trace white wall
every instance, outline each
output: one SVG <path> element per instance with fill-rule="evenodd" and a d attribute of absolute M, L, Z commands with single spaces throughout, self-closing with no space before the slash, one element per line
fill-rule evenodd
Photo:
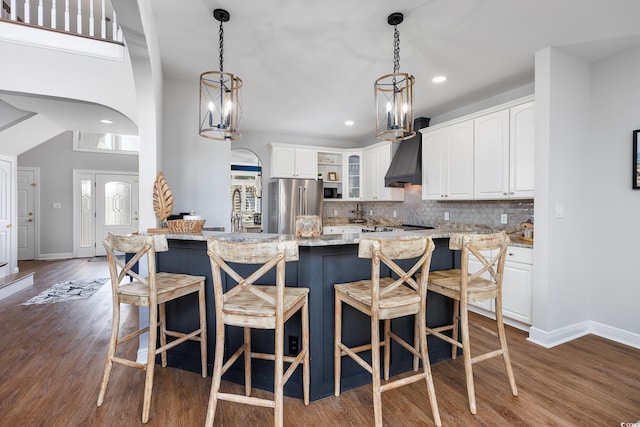
<path fill-rule="evenodd" d="M 634 50 L 592 65 L 554 48 L 548 48 L 536 53 L 536 192 L 535 205 L 536 239 L 534 254 L 533 324 L 530 339 L 543 345 L 552 346 L 587 333 L 594 333 L 640 347 L 640 324 L 637 320 L 637 303 L 640 299 L 634 251 L 638 235 L 636 223 L 640 206 L 639 195 L 631 190 L 631 140 L 632 130 L 640 127 L 640 107 L 637 103 L 640 81 L 636 71 L 640 63 L 639 51 Z M 559 205 L 564 207 L 564 219 L 556 215 Z"/>
<path fill-rule="evenodd" d="M 17 167 L 38 167 L 40 171 L 40 212 L 35 212 L 39 217 L 41 234 L 40 239 L 40 251 L 39 258 L 57 258 L 59 254 L 63 257 L 73 253 L 73 169 L 101 170 L 112 171 L 137 171 L 138 161 L 138 156 L 122 154 L 98 153 L 73 151 L 73 132 L 65 132 L 18 156 Z M 57 210 L 52 209 L 52 203 L 61 203 L 61 209 Z"/>
<path fill-rule="evenodd" d="M 229 141 L 215 141 L 200 136 L 198 132 L 199 81 L 187 82 L 169 79 L 164 80 L 164 98 L 169 101 L 164 104 L 163 119 L 164 142 L 163 146 L 164 160 L 161 168 L 174 196 L 174 213 L 194 211 L 206 220 L 205 227 L 224 227 L 229 231 L 231 210 L 230 191 L 230 171 L 231 157 Z"/>
<path fill-rule="evenodd" d="M 592 93 L 589 146 L 587 161 L 589 196 L 585 202 L 586 209 L 589 213 L 589 254 L 591 268 L 589 281 L 591 291 L 590 306 L 591 320 L 615 328 L 640 334 L 640 323 L 638 319 L 640 296 L 640 277 L 638 273 L 640 262 L 637 243 L 640 239 L 640 190 L 632 190 L 632 131 L 640 128 L 640 74 L 640 49 L 634 49 L 592 65 Z M 602 233 L 591 234 L 599 229 Z"/>
<path fill-rule="evenodd" d="M 120 24 L 127 44 L 132 66 L 135 87 L 138 133 L 140 144 L 139 168 L 140 188 L 140 204 L 139 227 L 141 231 L 158 226 L 153 209 L 153 185 L 162 160 L 162 131 L 163 127 L 162 112 L 163 97 L 162 88 L 163 76 L 151 0 L 130 1 L 126 0 L 112 0 L 112 4 L 118 15 Z"/>
<path fill-rule="evenodd" d="M 24 44 L 0 40 L 0 49 L 3 59 L 0 69 L 0 90 L 19 93 L 32 94 L 91 102 L 107 106 L 120 112 L 134 121 L 137 119 L 135 92 L 130 63 L 126 50 L 122 60 L 108 59 Z"/>

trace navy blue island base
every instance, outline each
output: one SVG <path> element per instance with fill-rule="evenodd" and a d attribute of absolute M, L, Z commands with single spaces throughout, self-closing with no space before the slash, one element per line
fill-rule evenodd
<path fill-rule="evenodd" d="M 302 241 L 299 247 L 299 261 L 287 263 L 286 286 L 309 287 L 310 331 L 310 400 L 317 400 L 333 394 L 334 336 L 334 284 L 360 280 L 370 277 L 370 260 L 357 258 L 358 243 L 307 245 Z M 173 239 L 169 236 L 169 252 L 158 253 L 158 271 L 192 274 L 206 276 L 209 374 L 212 370 L 216 337 L 213 285 L 209 258 L 206 252 L 206 240 Z M 188 296 L 167 304 L 167 326 L 174 330 L 190 330 L 197 327 L 197 298 Z M 370 318 L 347 306 L 343 308 L 343 342 L 350 346 L 370 342 Z M 168 365 L 195 372 L 200 372 L 199 343 L 189 342 L 168 351 Z M 429 293 L 427 300 L 427 322 L 431 327 L 447 324 L 452 317 L 452 304 L 449 299 L 437 294 Z M 341 390 L 349 390 L 371 382 L 371 375 L 349 358 L 343 358 Z M 448 238 L 434 238 L 436 246 L 431 263 L 431 271 L 454 268 L 457 253 L 448 248 Z M 253 387 L 273 391 L 273 363 L 265 360 L 252 360 Z M 285 355 L 293 355 L 301 342 L 301 327 L 299 314 L 285 324 Z M 391 374 L 395 375 L 412 369 L 412 355 L 397 345 L 392 345 L 391 362 Z M 258 352 L 273 352 L 274 331 L 253 330 L 252 335 L 252 350 Z M 429 338 L 428 343 L 431 364 L 451 357 L 451 347 L 443 341 Z M 413 341 L 413 316 L 392 320 L 392 330 L 409 342 Z M 232 352 L 242 343 L 242 329 L 228 326 L 225 335 L 225 351 Z M 302 374 L 299 368 L 285 386 L 284 395 L 302 398 Z M 244 371 L 241 359 L 225 373 L 224 380 L 244 384 Z M 251 273 L 251 266 L 233 266 L 245 277 Z M 273 271 L 257 284 L 275 284 Z M 222 277 L 226 287 L 233 287 L 236 283 L 227 277 Z M 389 276 L 391 271 L 385 266 L 381 271 L 381 277 Z"/>

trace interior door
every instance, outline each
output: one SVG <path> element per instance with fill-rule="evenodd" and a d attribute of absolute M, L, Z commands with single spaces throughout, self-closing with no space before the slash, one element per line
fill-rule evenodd
<path fill-rule="evenodd" d="M 18 260 L 31 260 L 35 259 L 35 223 L 36 219 L 35 212 L 35 193 L 36 183 L 35 170 L 19 169 L 17 177 L 17 214 L 18 218 L 17 225 L 17 236 Z"/>
<path fill-rule="evenodd" d="M 95 256 L 107 255 L 101 243 L 108 233 L 119 234 L 129 234 L 138 230 L 138 175 L 96 174 L 95 183 L 95 219 Z"/>
<path fill-rule="evenodd" d="M 10 161 L 0 160 L 0 278 L 10 274 L 11 262 L 11 199 L 11 165 Z"/>

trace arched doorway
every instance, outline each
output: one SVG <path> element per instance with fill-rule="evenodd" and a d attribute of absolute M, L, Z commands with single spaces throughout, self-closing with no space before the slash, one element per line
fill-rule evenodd
<path fill-rule="evenodd" d="M 230 151 L 232 156 L 231 165 L 231 182 L 230 195 L 232 203 L 232 211 L 231 215 L 232 227 L 232 231 L 237 232 L 262 232 L 262 168 L 260 160 L 256 154 L 249 150 L 245 149 L 234 149 Z"/>

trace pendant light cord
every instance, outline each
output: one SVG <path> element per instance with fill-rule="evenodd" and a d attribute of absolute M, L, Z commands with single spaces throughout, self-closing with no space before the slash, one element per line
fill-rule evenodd
<path fill-rule="evenodd" d="M 399 72 L 400 64 L 400 45 L 399 32 L 397 28 L 397 25 L 394 25 L 394 62 L 393 60 L 394 68 L 394 74 L 397 74 Z"/>
<path fill-rule="evenodd" d="M 224 38 L 223 23 L 221 19 L 220 23 L 219 32 L 219 65 L 220 73 L 223 73 L 223 64 L 224 42 Z"/>

